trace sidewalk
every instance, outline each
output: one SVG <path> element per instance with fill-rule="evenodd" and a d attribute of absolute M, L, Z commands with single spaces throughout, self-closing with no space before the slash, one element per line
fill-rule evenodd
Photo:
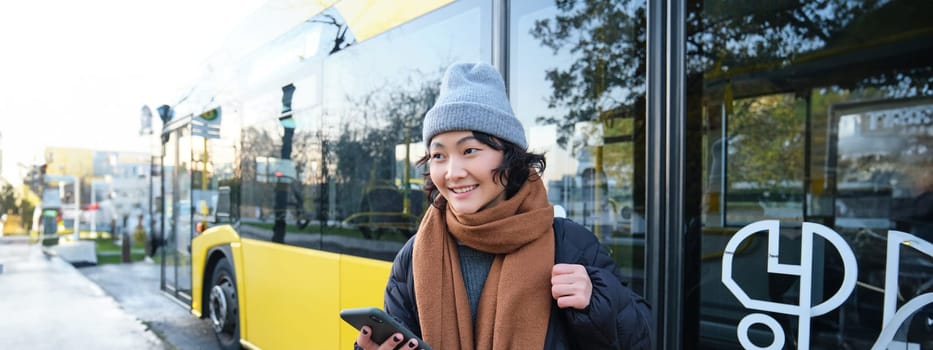
<path fill-rule="evenodd" d="M 159 286 L 161 275 L 160 264 L 140 262 L 126 264 L 106 264 L 78 268 L 79 272 L 95 283 L 118 302 L 122 308 L 145 324 L 168 344 L 169 348 L 184 350 L 192 349 L 203 350 L 220 350 L 209 321 L 205 319 L 199 319 L 190 314 L 189 310 L 160 291 Z"/>
<path fill-rule="evenodd" d="M 2 236 L 0 240 L 0 318 L 0 349 L 144 349 L 161 350 L 170 348 L 142 323 L 122 309 L 116 301 L 74 267 L 57 257 L 50 257 L 43 253 L 41 246 L 28 244 L 26 236 Z"/>

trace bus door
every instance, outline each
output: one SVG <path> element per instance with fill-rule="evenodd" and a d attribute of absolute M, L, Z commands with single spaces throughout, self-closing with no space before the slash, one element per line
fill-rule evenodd
<path fill-rule="evenodd" d="M 163 245 L 161 251 L 161 289 L 176 298 L 188 304 L 191 300 L 191 258 L 190 245 L 194 229 L 192 217 L 193 213 L 191 196 L 192 178 L 192 137 L 189 117 L 181 119 L 166 126 L 163 135 L 167 135 L 167 140 L 164 144 L 162 161 L 163 215 Z"/>

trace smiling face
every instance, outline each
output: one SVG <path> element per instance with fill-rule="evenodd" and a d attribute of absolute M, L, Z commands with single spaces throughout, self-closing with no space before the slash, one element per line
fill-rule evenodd
<path fill-rule="evenodd" d="M 454 211 L 459 214 L 471 214 L 487 208 L 493 207 L 505 198 L 505 184 L 495 183 L 493 170 L 497 168 L 503 161 L 503 152 L 492 148 L 476 139 L 471 131 L 451 131 L 436 135 L 431 141 L 429 149 L 429 169 L 431 180 Z"/>

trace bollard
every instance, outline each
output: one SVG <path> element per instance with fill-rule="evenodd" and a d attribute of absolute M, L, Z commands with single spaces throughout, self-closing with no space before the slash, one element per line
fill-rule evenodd
<path fill-rule="evenodd" d="M 122 252 L 122 262 L 125 263 L 129 263 L 130 261 L 130 238 L 129 234 L 124 231 L 122 235 L 122 246 L 121 244 Z"/>

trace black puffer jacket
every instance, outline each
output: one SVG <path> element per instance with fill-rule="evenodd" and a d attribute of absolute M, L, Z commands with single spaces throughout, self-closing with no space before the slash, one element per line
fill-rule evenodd
<path fill-rule="evenodd" d="M 555 263 L 579 264 L 585 266 L 591 279 L 593 287 L 590 305 L 585 310 L 559 309 L 553 301 L 544 349 L 650 349 L 651 322 L 649 308 L 645 300 L 621 282 L 622 278 L 613 260 L 591 232 L 573 221 L 556 217 L 554 222 L 555 240 Z M 415 299 L 411 265 L 413 237 L 406 244 L 396 256 L 385 293 L 385 310 L 421 337 L 420 327 L 417 315 L 417 304 Z"/>

